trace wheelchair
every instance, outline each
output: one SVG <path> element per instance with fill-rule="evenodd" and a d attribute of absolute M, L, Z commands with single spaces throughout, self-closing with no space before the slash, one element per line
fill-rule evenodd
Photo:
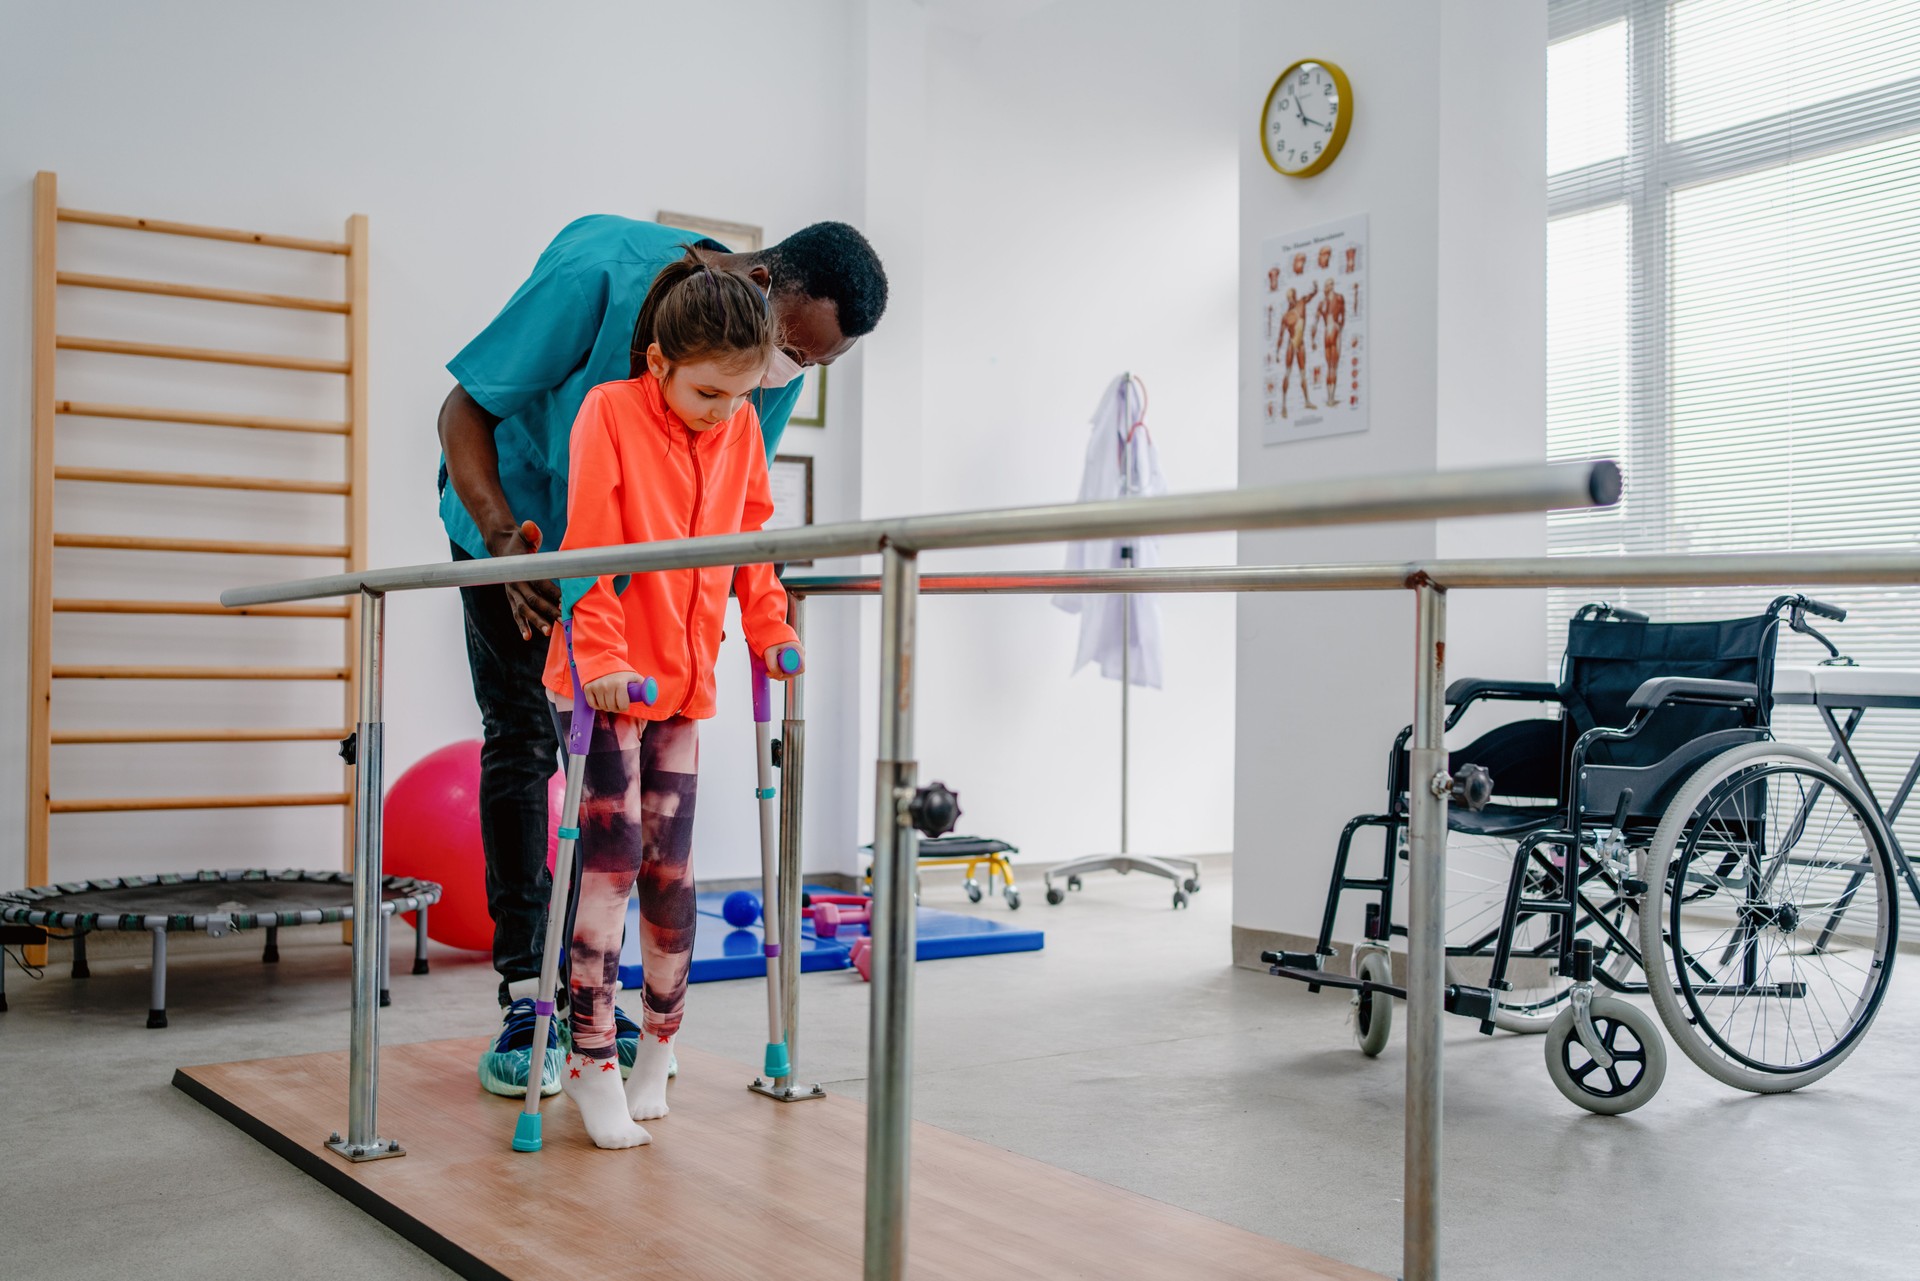
<path fill-rule="evenodd" d="M 1625 996 L 1648 995 L 1669 1038 L 1697 1065 L 1723 1083 L 1760 1094 L 1794 1090 L 1829 1073 L 1857 1047 L 1880 1006 L 1896 951 L 1898 914 L 1892 838 L 1872 801 L 1826 756 L 1774 740 L 1769 726 L 1775 653 L 1781 621 L 1837 651 L 1807 619 L 1845 620 L 1844 609 L 1790 594 L 1752 618 L 1666 624 L 1604 602 L 1583 606 L 1571 620 L 1560 682 L 1457 679 L 1446 690 L 1449 730 L 1478 702 L 1519 700 L 1553 707 L 1554 715 L 1504 723 L 1448 754 L 1448 804 L 1445 1009 L 1478 1021 L 1482 1032 L 1544 1033 L 1547 1073 L 1566 1098 L 1596 1114 L 1627 1113 L 1654 1098 L 1666 1074 L 1666 1045 L 1652 1016 Z M 1363 1053 L 1377 1056 L 1387 1045 L 1396 998 L 1390 942 L 1408 931 L 1393 918 L 1400 863 L 1407 858 L 1409 726 L 1389 753 L 1387 807 L 1349 821 L 1340 837 L 1315 950 L 1261 954 L 1274 975 L 1351 993 L 1354 1033 Z M 1335 919 L 1348 892 L 1365 895 L 1365 929 L 1345 975 L 1333 971 Z M 1354 870 L 1354 839 L 1370 828 L 1384 837 L 1378 875 Z"/>

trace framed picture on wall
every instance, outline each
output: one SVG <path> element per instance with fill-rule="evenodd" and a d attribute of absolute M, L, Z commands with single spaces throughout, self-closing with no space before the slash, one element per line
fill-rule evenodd
<path fill-rule="evenodd" d="M 790 425 L 814 427 L 825 427 L 826 421 L 828 367 L 817 365 L 805 369 L 802 391 L 789 420 Z"/>
<path fill-rule="evenodd" d="M 813 458 L 809 456 L 777 455 L 769 466 L 769 480 L 775 511 L 763 527 L 768 530 L 795 528 L 814 524 L 813 493 Z M 800 565 L 812 565 L 810 560 L 789 563 Z"/>
<path fill-rule="evenodd" d="M 760 226 L 676 212 L 662 210 L 657 213 L 656 221 L 665 226 L 685 230 L 699 237 L 711 238 L 725 245 L 732 252 L 741 253 L 757 251 L 764 247 L 764 232 Z"/>

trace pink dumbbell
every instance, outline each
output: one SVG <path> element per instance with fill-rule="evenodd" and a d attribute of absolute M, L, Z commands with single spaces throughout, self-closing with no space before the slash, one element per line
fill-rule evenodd
<path fill-rule="evenodd" d="M 863 936 L 854 943 L 850 953 L 851 963 L 863 981 L 871 981 L 872 950 L 870 937 Z"/>
<path fill-rule="evenodd" d="M 869 923 L 871 913 L 871 900 L 861 895 L 813 895 L 809 906 L 802 913 L 813 920 L 816 937 L 827 940 L 836 937 L 841 927 Z"/>

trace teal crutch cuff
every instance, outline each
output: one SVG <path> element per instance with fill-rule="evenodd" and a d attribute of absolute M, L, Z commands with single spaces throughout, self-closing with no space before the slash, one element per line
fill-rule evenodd
<path fill-rule="evenodd" d="M 786 1043 L 783 1041 L 778 1043 L 769 1043 L 766 1048 L 764 1068 L 764 1073 L 768 1078 L 775 1079 L 785 1078 L 791 1075 L 790 1063 Z"/>
<path fill-rule="evenodd" d="M 538 1152 L 542 1146 L 542 1114 L 535 1112 L 531 1113 L 522 1111 L 518 1116 L 512 1143 L 513 1150 L 520 1152 Z"/>

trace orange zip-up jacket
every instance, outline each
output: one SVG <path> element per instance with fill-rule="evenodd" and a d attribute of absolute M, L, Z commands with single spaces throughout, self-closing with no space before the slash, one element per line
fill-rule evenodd
<path fill-rule="evenodd" d="M 694 433 L 667 407 L 658 381 L 647 373 L 638 379 L 602 384 L 588 391 L 571 432 L 567 528 L 562 549 L 758 531 L 773 511 L 761 430 L 752 404 L 743 404 L 728 422 Z M 657 679 L 660 694 L 652 708 L 635 702 L 627 714 L 646 720 L 710 718 L 715 711 L 714 665 L 721 642 L 728 591 L 736 569 L 722 566 L 636 574 L 617 597 L 610 577 L 603 577 L 574 605 L 573 652 L 582 684 L 624 670 Z M 787 597 L 769 564 L 740 568 L 741 612 L 747 641 L 755 654 L 797 638 L 786 620 Z M 547 689 L 570 705 L 572 689 L 562 628 L 554 627 L 544 678 Z"/>

